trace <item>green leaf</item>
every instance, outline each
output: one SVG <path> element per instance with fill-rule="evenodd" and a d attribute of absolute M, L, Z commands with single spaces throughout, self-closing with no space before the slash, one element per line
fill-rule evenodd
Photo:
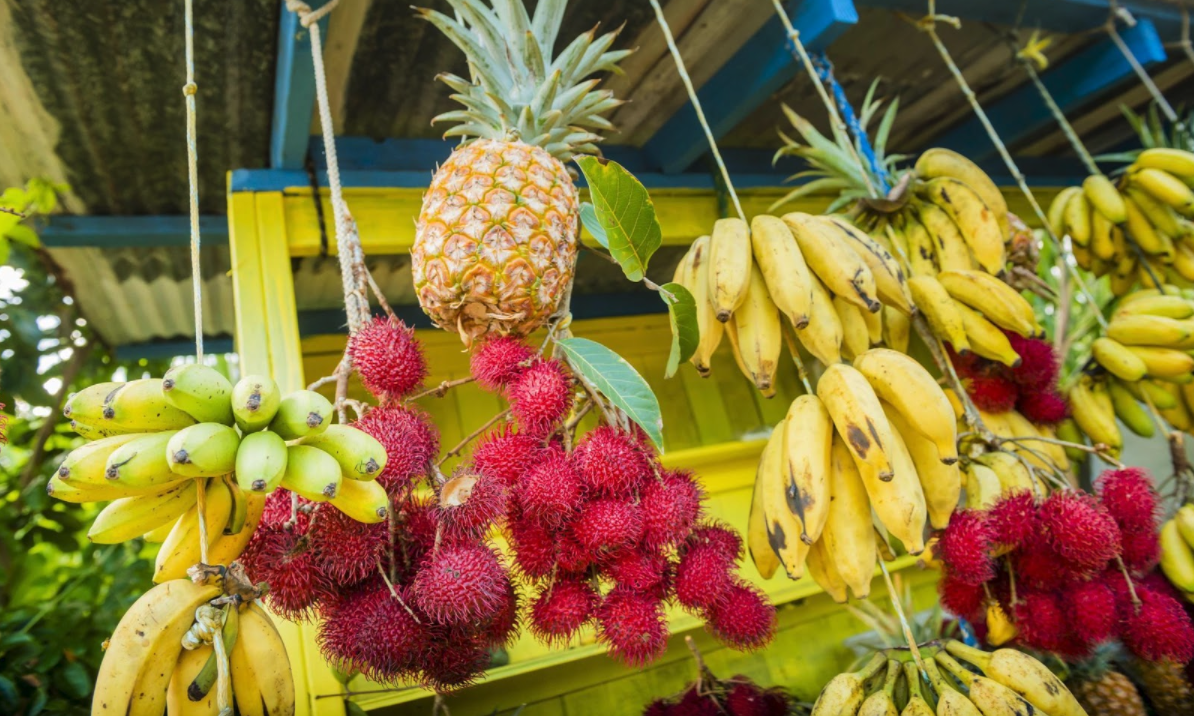
<path fill-rule="evenodd" d="M 356 703 L 351 701 L 345 700 L 345 710 L 346 716 L 367 716 L 367 712 L 362 707 Z"/>
<path fill-rule="evenodd" d="M 92 691 L 92 682 L 86 668 L 78 661 L 66 663 L 58 673 L 64 691 L 74 699 L 85 699 Z"/>
<path fill-rule="evenodd" d="M 354 670 L 344 671 L 333 666 L 330 667 L 336 680 L 343 685 L 347 685 L 358 673 Z"/>
<path fill-rule="evenodd" d="M 6 264 L 9 256 L 11 247 L 8 239 L 3 236 L 0 236 L 0 265 Z"/>
<path fill-rule="evenodd" d="M 568 338 L 556 343 L 563 350 L 571 367 L 586 381 L 642 428 L 655 445 L 662 451 L 662 418 L 658 400 L 645 380 L 626 360 L 602 344 L 583 338 Z"/>
<path fill-rule="evenodd" d="M 580 209 L 580 215 L 581 221 L 584 227 L 594 238 L 599 244 L 607 249 L 609 248 L 609 240 L 606 232 L 597 217 L 594 206 L 588 202 L 582 202 Z"/>
<path fill-rule="evenodd" d="M 610 253 L 622 268 L 628 280 L 638 282 L 644 277 L 649 260 L 662 243 L 662 232 L 657 219 L 654 206 L 645 187 L 629 172 L 616 162 L 588 156 L 576 160 L 588 182 L 596 218 L 606 234 Z"/>
<path fill-rule="evenodd" d="M 21 243 L 31 248 L 36 248 L 41 245 L 38 235 L 29 227 L 23 224 L 19 224 L 10 228 L 5 234 L 9 240 Z"/>
<path fill-rule="evenodd" d="M 26 712 L 27 716 L 36 716 L 42 712 L 48 699 L 48 695 L 44 688 L 39 688 L 31 700 Z"/>
<path fill-rule="evenodd" d="M 670 378 L 675 374 L 681 363 L 688 360 L 696 350 L 700 337 L 697 319 L 697 308 L 695 300 L 691 293 L 681 284 L 672 282 L 662 286 L 662 290 L 671 294 L 672 298 L 661 292 L 660 296 L 668 306 L 670 324 L 672 331 L 672 339 L 671 348 L 664 376 Z"/>

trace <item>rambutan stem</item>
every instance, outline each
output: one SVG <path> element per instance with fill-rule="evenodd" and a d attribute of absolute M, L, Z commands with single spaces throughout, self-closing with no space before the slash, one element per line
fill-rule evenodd
<path fill-rule="evenodd" d="M 406 603 L 398 593 L 389 575 L 387 575 L 379 559 L 377 563 L 378 571 L 386 585 L 392 596 L 412 618 L 417 623 L 421 623 L 417 616 Z"/>
<path fill-rule="evenodd" d="M 434 395 L 438 398 L 443 398 L 450 389 L 473 382 L 477 379 L 470 375 L 460 379 L 442 381 L 439 385 L 425 390 L 405 398 L 404 401 L 409 403 L 430 395 Z"/>
<path fill-rule="evenodd" d="M 918 669 L 927 677 L 922 658 L 911 628 L 903 609 L 895 584 L 883 560 L 877 560 L 886 583 L 890 599 L 900 623 L 901 630 Z"/>
<path fill-rule="evenodd" d="M 360 268 L 364 275 L 371 291 L 386 314 L 392 320 L 399 320 L 368 268 L 362 264 Z"/>
<path fill-rule="evenodd" d="M 704 694 L 703 688 L 706 675 L 712 681 L 717 681 L 706 665 L 693 637 L 690 635 L 686 635 L 685 640 L 685 644 L 692 654 L 697 666 L 698 674 L 696 684 L 698 694 Z"/>
<path fill-rule="evenodd" d="M 1016 584 L 1014 565 L 1010 557 L 1006 562 L 1008 571 L 1009 581 L 1009 586 L 1011 605 L 1013 607 L 1019 603 Z M 985 582 L 983 587 L 986 587 Z"/>
<path fill-rule="evenodd" d="M 675 301 L 675 296 L 658 284 L 655 283 L 644 275 L 641 281 L 646 288 L 658 292 L 670 301 Z M 580 248 L 609 262 L 615 265 L 620 265 L 611 255 L 580 244 Z"/>
<path fill-rule="evenodd" d="M 1136 592 L 1133 581 L 1121 556 L 1116 555 L 1116 562 L 1119 569 L 1125 580 L 1134 609 L 1138 614 L 1142 604 Z"/>
<path fill-rule="evenodd" d="M 580 421 L 593 409 L 593 401 L 586 396 L 583 401 L 580 407 L 574 414 L 565 424 L 563 428 L 566 433 L 570 433 L 575 430 Z"/>
<path fill-rule="evenodd" d="M 444 464 L 450 458 L 458 455 L 474 440 L 500 420 L 510 415 L 512 410 L 509 408 L 497 414 L 479 428 L 468 435 L 459 443 L 450 450 L 436 463 L 435 467 L 438 468 Z"/>

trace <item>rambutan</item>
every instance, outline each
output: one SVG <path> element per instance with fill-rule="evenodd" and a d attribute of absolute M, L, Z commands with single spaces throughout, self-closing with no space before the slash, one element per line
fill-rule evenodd
<path fill-rule="evenodd" d="M 439 435 L 431 419 L 420 409 L 404 406 L 384 406 L 369 410 L 366 414 L 355 422 L 354 426 L 378 440 L 386 450 L 387 462 L 377 479 L 393 497 L 399 490 L 407 488 L 411 481 L 428 473 L 431 465 L 439 450 Z"/>
<path fill-rule="evenodd" d="M 966 380 L 968 393 L 977 407 L 985 411 L 993 413 L 1001 413 L 1013 409 L 1018 397 L 1018 388 L 1014 383 L 1000 376 L 977 375 Z"/>
<path fill-rule="evenodd" d="M 437 634 L 433 631 L 428 640 L 428 647 L 420 654 L 421 684 L 425 687 L 441 694 L 455 691 L 473 684 L 491 663 L 490 648 L 480 638 L 466 638 L 448 633 Z"/>
<path fill-rule="evenodd" d="M 537 522 L 525 518 L 510 522 L 509 526 L 515 566 L 524 577 L 533 579 L 547 576 L 556 565 L 556 535 L 551 531 Z"/>
<path fill-rule="evenodd" d="M 558 532 L 557 550 L 556 552 L 558 568 L 565 574 L 579 574 L 585 572 L 593 563 L 595 556 L 593 552 L 587 548 L 569 531 Z"/>
<path fill-rule="evenodd" d="M 1103 506 L 1123 531 L 1155 531 L 1159 509 L 1158 498 L 1153 481 L 1147 471 L 1141 468 L 1130 467 L 1117 470 L 1105 470 L 1097 479 L 1095 487 Z"/>
<path fill-rule="evenodd" d="M 688 539 L 688 544 L 712 544 L 725 556 L 732 561 L 736 561 L 743 556 L 743 544 L 741 536 L 726 524 L 714 521 L 695 527 Z"/>
<path fill-rule="evenodd" d="M 787 716 L 790 709 L 789 699 L 783 690 L 774 688 L 765 690 L 742 675 L 738 675 L 728 680 L 732 685 L 727 689 L 725 697 L 725 709 L 732 716 Z"/>
<path fill-rule="evenodd" d="M 987 510 L 987 521 L 992 533 L 992 543 L 1015 548 L 1023 544 L 1035 528 L 1036 518 L 1036 509 L 1035 498 L 1031 492 L 1020 490 L 1004 496 Z"/>
<path fill-rule="evenodd" d="M 359 671 L 374 682 L 392 682 L 416 670 L 426 636 L 424 629 L 398 600 L 379 576 L 373 577 L 333 601 L 324 612 L 318 631 L 317 639 L 321 652 L 326 660 L 344 672 Z M 396 588 L 402 597 L 401 587 Z"/>
<path fill-rule="evenodd" d="M 664 471 L 659 479 L 647 479 L 641 491 L 640 505 L 643 519 L 643 543 L 655 547 L 662 547 L 677 544 L 687 536 L 701 513 L 704 494 L 692 473 L 688 471 Z"/>
<path fill-rule="evenodd" d="M 508 579 L 496 553 L 485 545 L 460 542 L 455 544 L 445 545 L 425 559 L 413 581 L 413 599 L 419 609 L 441 624 L 455 625 L 468 622 L 487 623 L 499 613 L 508 590 Z"/>
<path fill-rule="evenodd" d="M 1065 398 L 1054 391 L 1041 389 L 1043 390 L 1022 390 L 1016 403 L 1017 410 L 1033 423 L 1040 425 L 1052 425 L 1062 421 L 1069 415 L 1069 405 Z"/>
<path fill-rule="evenodd" d="M 383 317 L 375 317 L 349 338 L 348 353 L 365 389 L 384 402 L 404 397 L 417 388 L 428 374 L 427 365 L 420 346 L 414 335 L 414 330 L 399 320 Z"/>
<path fill-rule="evenodd" d="M 1031 588 L 1042 590 L 1050 590 L 1060 587 L 1069 577 L 1072 570 L 1067 570 L 1065 560 L 1055 553 L 1045 535 L 1034 531 L 1023 539 L 1019 548 L 1010 554 L 1014 567 L 1017 584 L 1023 584 Z"/>
<path fill-rule="evenodd" d="M 629 495 L 636 491 L 652 473 L 651 464 L 641 446 L 633 437 L 610 426 L 601 426 L 589 432 L 574 451 L 574 458 L 583 481 L 593 492 L 605 495 Z"/>
<path fill-rule="evenodd" d="M 1061 599 L 1068 616 L 1070 629 L 1079 639 L 1087 644 L 1097 644 L 1107 640 L 1113 636 L 1117 627 L 1116 604 L 1114 594 L 1110 588 L 1100 581 L 1093 580 L 1086 582 L 1077 582 L 1066 586 L 1062 592 Z"/>
<path fill-rule="evenodd" d="M 505 517 L 509 499 L 509 490 L 503 482 L 486 474 L 462 469 L 439 488 L 436 515 L 446 534 L 455 537 L 478 537 L 486 533 L 491 526 Z"/>
<path fill-rule="evenodd" d="M 1125 610 L 1121 608 L 1121 624 L 1120 637 L 1125 646 L 1138 657 L 1148 661 L 1170 660 L 1183 664 L 1194 659 L 1194 628 L 1186 611 L 1175 599 L 1138 583 L 1135 590 L 1140 603 L 1138 610 L 1130 603 Z"/>
<path fill-rule="evenodd" d="M 734 583 L 733 560 L 726 556 L 720 546 L 714 543 L 701 543 L 687 546 L 681 555 L 676 571 L 675 583 L 677 600 L 684 606 L 693 609 L 706 609 L 723 603 Z"/>
<path fill-rule="evenodd" d="M 308 512 L 301 510 L 294 512 L 293 504 L 295 495 L 284 488 L 278 488 L 267 496 L 265 502 L 259 524 L 266 526 L 281 526 L 290 520 L 292 516 L 296 517 L 294 527 L 302 534 L 306 531 L 310 516 Z M 300 496 L 297 503 L 300 508 L 311 503 Z"/>
<path fill-rule="evenodd" d="M 514 641 L 518 634 L 520 619 L 520 606 L 517 593 L 513 585 L 508 583 L 508 591 L 501 608 L 483 634 L 485 644 L 491 648 L 504 647 Z"/>
<path fill-rule="evenodd" d="M 535 637 L 547 643 L 558 644 L 570 640 L 583 625 L 590 620 L 598 601 L 598 596 L 586 578 L 563 578 L 543 587 L 531 605 L 530 614 L 530 628 Z"/>
<path fill-rule="evenodd" d="M 579 505 L 581 496 L 581 486 L 580 479 L 570 461 L 564 453 L 556 451 L 545 451 L 546 457 L 522 474 L 515 484 L 515 493 L 524 516 L 550 527 L 558 527 L 568 519 Z"/>
<path fill-rule="evenodd" d="M 738 650 L 756 650 L 767 644 L 773 637 L 777 628 L 776 610 L 764 594 L 752 585 L 738 580 L 731 585 L 722 599 L 706 613 L 708 629 L 722 642 Z"/>
<path fill-rule="evenodd" d="M 642 533 L 641 511 L 638 505 L 622 500 L 604 497 L 585 504 L 572 524 L 572 533 L 580 544 L 594 556 L 603 551 L 612 551 L 637 541 Z"/>
<path fill-rule="evenodd" d="M 507 427 L 482 439 L 475 448 L 472 454 L 472 461 L 475 469 L 500 480 L 509 486 L 513 486 L 521 475 L 540 460 L 544 452 L 541 438 L 519 432 L 511 428 Z"/>
<path fill-rule="evenodd" d="M 1151 529 L 1143 531 L 1132 530 L 1121 532 L 1122 558 L 1125 566 L 1129 572 L 1136 576 L 1141 576 L 1153 570 L 1159 562 L 1161 555 L 1161 550 L 1158 535 Z"/>
<path fill-rule="evenodd" d="M 530 367 L 508 387 L 507 395 L 511 402 L 511 410 L 523 432 L 542 437 L 552 432 L 565 416 L 572 403 L 571 382 L 559 361 L 550 360 L 538 362 Z"/>
<path fill-rule="evenodd" d="M 669 566 L 666 556 L 658 551 L 639 548 L 624 548 L 609 556 L 603 563 L 602 572 L 617 583 L 641 592 L 653 592 L 668 576 Z"/>
<path fill-rule="evenodd" d="M 320 571 L 338 585 L 345 586 L 351 585 L 376 572 L 378 563 L 386 549 L 390 538 L 390 531 L 388 523 L 365 524 L 355 520 L 330 506 L 319 508 L 319 514 L 309 535 L 310 545 L 315 563 L 319 566 Z"/>
<path fill-rule="evenodd" d="M 497 337 L 486 341 L 470 356 L 470 373 L 474 376 L 481 387 L 489 391 L 497 391 L 503 389 L 519 377 L 526 369 L 526 363 L 535 357 L 534 351 L 522 341 L 513 337 Z"/>
<path fill-rule="evenodd" d="M 673 706 L 667 701 L 663 699 L 657 699 L 647 704 L 641 716 L 671 716 L 673 713 Z"/>
<path fill-rule="evenodd" d="M 296 530 L 278 526 L 259 526 L 238 560 L 244 567 L 253 583 L 268 582 L 269 590 L 266 599 L 272 610 L 280 616 L 291 621 L 306 621 L 312 619 L 320 596 L 332 592 L 334 587 L 319 568 L 305 536 Z"/>
<path fill-rule="evenodd" d="M 693 685 L 685 691 L 669 713 L 673 716 L 722 716 L 723 711 L 713 693 L 698 691 L 697 687 Z"/>
<path fill-rule="evenodd" d="M 631 667 L 641 667 L 659 657 L 666 649 L 668 634 L 665 619 L 663 602 L 651 596 L 623 587 L 616 587 L 606 595 L 596 612 L 598 627 L 598 640 L 608 646 L 610 656 Z"/>
<path fill-rule="evenodd" d="M 938 583 L 939 600 L 942 607 L 951 614 L 972 621 L 976 621 L 983 611 L 986 595 L 981 585 L 974 585 L 966 583 L 954 577 L 947 569 Z"/>
<path fill-rule="evenodd" d="M 1011 331 L 1004 331 L 1016 353 L 1021 357 L 1021 364 L 1011 371 L 1013 379 L 1020 385 L 1033 390 L 1052 389 L 1055 385 L 1058 373 L 1058 361 L 1052 346 L 1049 342 L 1039 339 L 1023 337 Z"/>
<path fill-rule="evenodd" d="M 1120 531 L 1110 514 L 1090 495 L 1074 491 L 1054 492 L 1043 501 L 1038 512 L 1039 519 L 1049 543 L 1057 554 L 1082 570 L 1101 570 L 1109 560 L 1114 559 L 1120 552 Z"/>
<path fill-rule="evenodd" d="M 1012 607 L 1013 615 L 1019 634 L 1019 640 L 1025 645 L 1045 651 L 1055 651 L 1062 646 L 1067 633 L 1067 613 L 1062 609 L 1053 593 L 1030 590 L 1020 590 L 1018 596 L 1020 601 Z"/>
<path fill-rule="evenodd" d="M 985 512 L 971 509 L 963 509 L 954 513 L 947 528 L 942 531 L 938 546 L 940 557 L 955 578 L 967 583 L 977 585 L 994 578 L 994 567 L 989 553 L 994 537 L 992 529 Z"/>

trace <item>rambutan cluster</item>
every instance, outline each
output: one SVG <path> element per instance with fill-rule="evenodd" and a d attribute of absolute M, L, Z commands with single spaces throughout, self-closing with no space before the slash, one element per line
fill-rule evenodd
<path fill-rule="evenodd" d="M 1000 413 L 1015 409 L 1035 424 L 1055 424 L 1065 419 L 1068 413 L 1068 404 L 1057 388 L 1058 362 L 1051 345 L 1045 340 L 1024 338 L 1014 332 L 1004 331 L 1013 348 L 1020 357 L 1020 363 L 1013 368 L 971 353 L 963 356 L 950 352 L 950 356 L 957 371 L 964 380 L 968 393 L 978 408 L 991 413 Z"/>
<path fill-rule="evenodd" d="M 1097 496 L 1074 490 L 1055 492 L 1038 502 L 1027 492 L 1012 493 L 986 510 L 961 510 L 940 536 L 939 553 L 945 568 L 939 587 L 941 605 L 949 612 L 981 625 L 993 600 L 1014 620 L 1020 644 L 1076 661 L 1089 656 L 1098 644 L 1117 638 L 1134 654 L 1145 660 L 1172 659 L 1183 663 L 1194 657 L 1194 627 L 1176 597 L 1148 583 L 1146 576 L 1156 565 L 1159 549 L 1157 533 L 1157 497 L 1146 471 L 1132 468 L 1104 472 L 1096 482 Z"/>
<path fill-rule="evenodd" d="M 677 696 L 657 699 L 647 704 L 643 711 L 644 716 L 788 716 L 793 706 L 793 698 L 782 688 L 765 689 L 744 675 L 738 675 L 726 680 L 717 680 L 707 675 L 700 683 L 693 683 Z"/>

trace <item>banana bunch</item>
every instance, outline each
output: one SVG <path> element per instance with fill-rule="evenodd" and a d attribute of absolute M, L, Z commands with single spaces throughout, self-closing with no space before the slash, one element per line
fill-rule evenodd
<path fill-rule="evenodd" d="M 826 366 L 857 356 L 880 343 L 903 351 L 907 347 L 912 297 L 898 262 L 884 246 L 840 217 L 791 213 L 781 217 L 758 215 L 748 225 L 737 218 L 716 221 L 711 235 L 697 239 L 676 269 L 674 281 L 686 287 L 697 301 L 700 342 L 691 360 L 701 375 L 709 374 L 711 357 L 724 335 L 729 339 L 740 370 L 768 397 L 775 394 L 774 381 L 783 342 L 781 315 L 790 323 L 804 348 Z"/>
<path fill-rule="evenodd" d="M 1137 282 L 1148 288 L 1164 281 L 1188 284 L 1194 280 L 1194 207 L 1194 153 L 1178 149 L 1157 147 L 1143 150 L 1116 183 L 1101 174 L 1088 177 L 1080 187 L 1069 187 L 1058 194 L 1047 213 L 1050 224 L 1058 236 L 1069 234 L 1077 263 L 1097 276 L 1108 275 L 1112 291 L 1119 297 L 1129 293 Z"/>
<path fill-rule="evenodd" d="M 209 564 L 228 564 L 243 551 L 261 516 L 266 496 L 280 485 L 312 501 L 328 502 L 360 522 L 380 522 L 388 517 L 388 496 L 376 479 L 386 465 L 385 449 L 376 439 L 351 426 L 331 424 L 332 406 L 326 398 L 312 391 L 296 391 L 283 397 L 272 379 L 247 375 L 234 386 L 216 370 L 195 363 L 172 368 L 163 378 L 94 385 L 72 396 L 63 409 L 76 430 L 93 441 L 69 453 L 48 485 L 49 495 L 72 503 L 109 501 L 90 529 L 89 538 L 96 543 L 116 543 L 139 537 L 161 543 L 154 580 L 159 583 L 184 577 L 188 568 L 200 561 L 200 534 L 206 534 Z"/>
<path fill-rule="evenodd" d="M 1170 583 L 1180 590 L 1187 600 L 1194 602 L 1194 504 L 1186 504 L 1179 508 L 1175 515 L 1163 524 L 1160 534 L 1160 544 L 1161 552 L 1160 567 Z"/>
<path fill-rule="evenodd" d="M 92 709 L 93 716 L 136 714 L 159 716 L 210 716 L 234 705 L 241 716 L 283 716 L 296 713 L 294 682 L 286 650 L 270 616 L 254 601 L 215 608 L 208 603 L 222 595 L 220 587 L 197 584 L 186 578 L 163 582 L 145 593 L 124 615 L 109 641 L 97 676 Z"/>
<path fill-rule="evenodd" d="M 1190 433 L 1194 428 L 1194 357 L 1189 351 L 1194 348 L 1194 302 L 1183 290 L 1171 285 L 1160 288 L 1137 289 L 1121 297 L 1113 307 L 1106 334 L 1095 339 L 1091 345 L 1092 364 L 1070 389 L 1069 396 L 1073 409 L 1073 426 L 1095 443 L 1105 444 L 1111 454 L 1118 454 L 1123 442 L 1119 422 L 1142 437 L 1153 437 L 1159 417 L 1175 430 Z"/>
<path fill-rule="evenodd" d="M 930 658 L 931 648 L 922 648 L 923 675 L 915 661 L 899 661 L 878 653 L 859 671 L 838 674 L 824 687 L 812 709 L 811 716 L 839 716 L 844 713 L 865 716 L 930 716 L 934 714 L 956 716 L 1010 716 L 1035 713 L 1053 716 L 1087 716 L 1086 712 L 1057 676 L 1035 658 L 1011 648 L 987 652 L 950 640 Z M 902 675 L 905 688 L 896 689 Z M 965 667 L 958 659 L 969 662 Z"/>
<path fill-rule="evenodd" d="M 852 365 L 837 363 L 828 367 L 818 381 L 816 395 L 801 395 L 794 400 L 783 422 L 773 431 L 758 465 L 747 539 L 756 568 L 767 579 L 781 566 L 792 580 L 802 577 L 806 564 L 811 575 L 837 602 L 847 601 L 847 588 L 859 599 L 867 596 L 877 559 L 891 550 L 873 522 L 872 513 L 886 532 L 898 538 L 910 554 L 923 551 L 926 521 L 936 528 L 944 528 L 958 503 L 962 486 L 956 449 L 957 423 L 950 401 L 925 368 L 905 354 L 878 347 L 856 356 Z"/>

